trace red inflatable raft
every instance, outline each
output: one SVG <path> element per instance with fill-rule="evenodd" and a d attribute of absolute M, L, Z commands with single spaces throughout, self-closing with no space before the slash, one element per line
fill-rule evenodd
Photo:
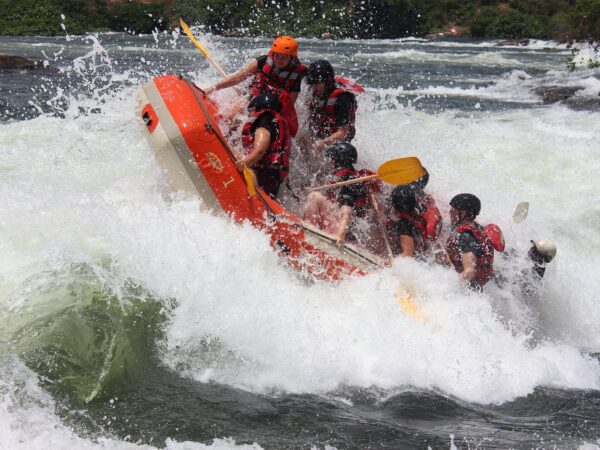
<path fill-rule="evenodd" d="M 249 195 L 244 177 L 235 168 L 232 150 L 220 131 L 216 119 L 219 110 L 193 83 L 177 76 L 169 75 L 156 78 L 143 86 L 138 93 L 138 113 L 145 125 L 145 133 L 155 153 L 157 161 L 172 189 L 190 192 L 200 196 L 205 208 L 224 212 L 238 222 L 248 221 L 269 235 L 273 248 L 293 266 L 320 279 L 337 280 L 348 275 L 362 275 L 373 269 L 381 266 L 381 259 L 349 244 L 338 246 L 330 235 L 304 223 L 259 189 L 254 196 Z"/>

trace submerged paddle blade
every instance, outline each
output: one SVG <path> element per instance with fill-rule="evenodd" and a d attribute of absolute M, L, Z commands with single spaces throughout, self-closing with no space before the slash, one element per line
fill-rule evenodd
<path fill-rule="evenodd" d="M 388 161 L 380 166 L 377 171 L 377 174 L 381 180 L 387 183 L 396 185 L 407 184 L 415 181 L 424 176 L 425 173 L 420 161 L 417 157 L 406 157 Z"/>
<path fill-rule="evenodd" d="M 523 221 L 527 218 L 528 214 L 529 204 L 528 202 L 522 202 L 517 205 L 513 214 L 513 219 L 515 223 L 519 223 Z"/>
<path fill-rule="evenodd" d="M 246 166 L 244 166 L 243 169 L 243 174 L 246 181 L 247 189 L 249 195 L 251 196 L 255 196 L 256 194 L 256 190 L 255 186 L 254 175 L 252 171 Z"/>
<path fill-rule="evenodd" d="M 402 311 L 416 320 L 422 321 L 424 318 L 420 309 L 415 303 L 410 293 L 406 292 L 398 293 L 396 296 L 399 303 Z"/>

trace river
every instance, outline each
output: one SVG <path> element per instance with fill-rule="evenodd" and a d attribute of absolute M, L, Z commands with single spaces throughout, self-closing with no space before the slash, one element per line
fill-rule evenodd
<path fill-rule="evenodd" d="M 466 448 L 598 448 L 600 444 L 600 144 L 600 69 L 567 70 L 570 50 L 553 42 L 531 41 L 529 46 L 498 46 L 492 41 L 400 39 L 324 41 L 300 38 L 301 60 L 329 59 L 340 74 L 356 80 L 368 91 L 360 100 L 355 141 L 362 164 L 374 167 L 394 157 L 417 155 L 431 174 L 429 188 L 446 214 L 451 196 L 472 191 L 482 199 L 481 223 L 498 223 L 517 257 L 497 262 L 508 279 L 528 267 L 524 255 L 533 238 L 552 238 L 559 248 L 537 296 L 525 299 L 513 285 L 489 285 L 483 295 L 463 290 L 454 272 L 409 260 L 396 260 L 392 267 L 335 285 L 308 281 L 280 261 L 261 232 L 199 209 L 199 200 L 169 191 L 134 114 L 138 86 L 161 73 L 179 73 L 203 87 L 218 81 L 218 75 L 183 35 L 110 33 L 86 36 L 0 38 L 0 51 L 40 61 L 41 70 L 3 70 L 0 79 L 0 449 L 76 448 L 263 449 Z M 232 72 L 269 49 L 269 38 L 201 38 L 227 71 Z M 539 87 L 582 87 L 567 102 L 544 105 Z M 396 298 L 399 288 L 409 290 L 426 317 L 419 321 L 401 311 Z M 517 225 L 510 217 L 520 201 L 530 202 L 529 218 Z M 217 100 L 226 103 L 234 93 L 218 91 Z"/>

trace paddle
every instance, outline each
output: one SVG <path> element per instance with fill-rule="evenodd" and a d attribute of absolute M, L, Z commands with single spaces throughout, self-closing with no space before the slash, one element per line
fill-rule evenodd
<path fill-rule="evenodd" d="M 410 183 L 415 181 L 424 176 L 424 170 L 418 158 L 416 157 L 407 157 L 391 160 L 386 162 L 379 167 L 376 174 L 331 184 L 319 186 L 311 189 L 312 191 L 316 191 L 330 189 L 341 186 L 363 182 L 378 178 L 387 183 L 397 185 Z"/>
<path fill-rule="evenodd" d="M 223 77 L 227 77 L 227 74 L 217 61 L 213 59 L 209 53 L 200 43 L 195 37 L 186 22 L 180 17 L 180 26 L 184 32 L 196 47 L 220 73 Z M 254 173 L 245 164 L 243 167 L 243 174 L 246 181 L 248 193 L 251 196 L 257 195 L 254 181 L 255 180 Z"/>
<path fill-rule="evenodd" d="M 256 191 L 254 179 L 254 174 L 250 168 L 247 167 L 249 166 L 244 165 L 243 168 L 243 174 L 246 181 L 248 194 L 252 197 L 256 195 Z"/>
<path fill-rule="evenodd" d="M 527 218 L 528 214 L 529 204 L 528 202 L 522 202 L 517 205 L 513 214 L 513 220 L 515 223 L 519 223 L 523 221 Z"/>
<path fill-rule="evenodd" d="M 393 253 L 387 236 L 387 232 L 379 205 L 377 200 L 374 194 L 370 191 L 369 195 L 371 203 L 375 212 L 376 217 L 385 246 L 388 257 L 387 262 L 390 266 L 393 259 Z"/>
<path fill-rule="evenodd" d="M 180 26 L 184 32 L 196 47 L 208 60 L 219 72 L 223 77 L 227 77 L 226 73 L 217 61 L 213 59 L 209 53 L 200 43 L 195 37 L 192 32 L 188 25 L 184 22 L 182 18 L 180 18 Z"/>

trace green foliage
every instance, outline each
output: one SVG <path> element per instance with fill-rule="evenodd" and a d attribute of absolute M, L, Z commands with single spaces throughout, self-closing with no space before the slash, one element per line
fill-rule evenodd
<path fill-rule="evenodd" d="M 184 0 L 176 0 L 174 7 L 174 14 L 182 17 L 187 23 L 204 25 L 211 31 L 217 33 L 221 33 L 243 27 L 250 14 L 253 2 L 246 0 L 202 0 L 198 1 Z"/>
<path fill-rule="evenodd" d="M 486 7 L 481 7 L 478 13 L 472 21 L 471 24 L 471 32 L 472 36 L 477 37 L 488 37 L 487 31 L 492 25 L 493 22 L 497 19 L 500 14 L 496 7 L 492 6 L 484 6 Z"/>
<path fill-rule="evenodd" d="M 568 9 L 570 5 L 569 0 L 511 0 L 509 3 L 512 8 L 523 13 L 539 16 L 551 16 L 561 11 Z"/>
<path fill-rule="evenodd" d="M 60 12 L 52 0 L 23 0 L 16 2 L 12 0 L 0 0 L 0 10 L 3 12 L 0 16 L 0 35 L 55 35 L 62 31 L 60 25 L 61 21 Z"/>
<path fill-rule="evenodd" d="M 109 29 L 118 31 L 129 30 L 142 33 L 177 25 L 180 16 L 190 24 L 203 25 L 211 32 L 245 35 L 266 35 L 289 34 L 297 36 L 319 36 L 326 31 L 340 37 L 377 37 L 390 38 L 411 35 L 423 35 L 447 29 L 449 25 L 457 25 L 470 30 L 473 37 L 499 38 L 550 37 L 557 39 L 587 39 L 600 41 L 600 0 L 323 0 L 156 0 L 149 4 L 137 0 L 109 5 L 107 0 L 0 0 L 0 34 L 38 34 L 51 35 L 64 33 L 61 27 L 63 23 L 70 34 Z"/>
<path fill-rule="evenodd" d="M 572 14 L 573 37 L 576 39 L 583 39 L 593 41 L 600 42 L 600 0 L 578 0 L 576 5 L 575 10 Z"/>
<path fill-rule="evenodd" d="M 139 33 L 149 33 L 156 29 L 163 30 L 167 24 L 163 19 L 165 11 L 165 6 L 160 4 L 147 4 L 123 3 L 125 4 L 116 5 L 109 10 L 110 28 L 117 31 L 130 30 Z"/>
<path fill-rule="evenodd" d="M 479 13 L 472 22 L 471 27 L 472 35 L 478 37 L 511 38 L 516 39 L 524 37 L 544 37 L 544 28 L 536 18 L 528 14 L 516 10 L 500 11 L 494 7 L 482 7 Z"/>

